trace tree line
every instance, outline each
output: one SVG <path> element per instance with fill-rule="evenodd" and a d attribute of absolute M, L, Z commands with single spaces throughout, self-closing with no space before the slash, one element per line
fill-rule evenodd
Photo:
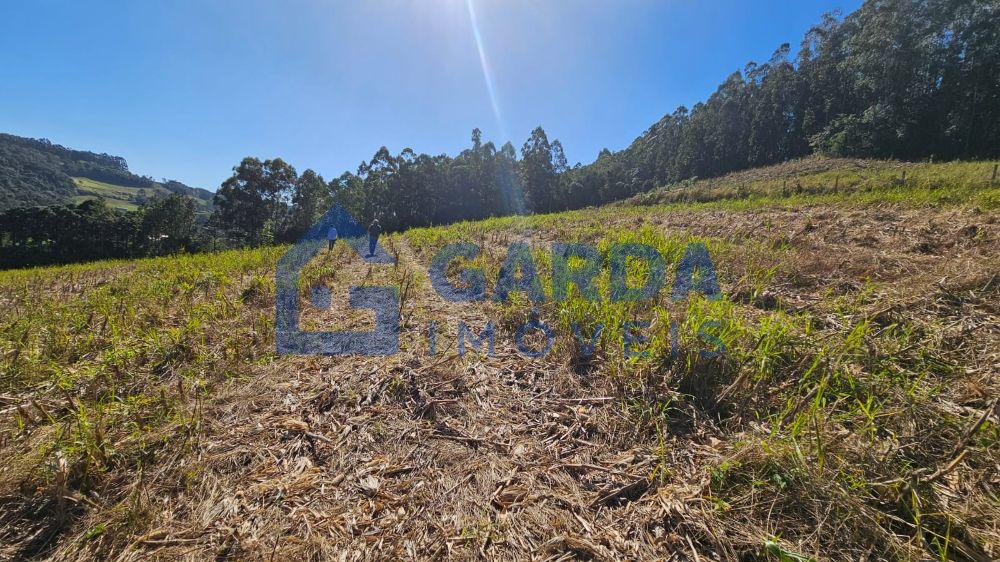
<path fill-rule="evenodd" d="M 90 206 L 48 211 L 17 211 L 35 225 L 62 220 L 106 220 L 131 224 L 94 230 L 93 236 L 123 236 L 105 252 L 156 252 L 256 245 L 296 240 L 330 205 L 339 204 L 363 223 L 377 217 L 388 231 L 519 213 L 558 211 L 605 203 L 696 177 L 710 177 L 816 153 L 856 157 L 895 158 L 904 160 L 997 158 L 1000 154 L 1000 19 L 1000 4 L 994 0 L 868 0 L 851 15 L 827 14 L 804 37 L 794 58 L 789 44 L 781 45 L 766 63 L 752 62 L 728 77 L 705 102 L 667 114 L 621 152 L 604 149 L 592 164 L 568 166 L 562 145 L 538 126 L 518 150 L 508 142 L 498 148 L 473 129 L 470 146 L 455 156 L 419 154 L 408 148 L 395 155 L 383 147 L 356 169 L 328 181 L 313 170 L 298 171 L 282 159 L 244 158 L 215 194 L 213 215 L 206 223 L 158 228 L 141 225 L 161 202 L 154 202 L 129 219 L 112 218 L 113 211 Z M 0 244 L 8 248 L 45 247 L 49 255 L 80 259 L 95 252 L 57 237 L 58 225 L 44 232 L 10 231 L 8 215 L 0 216 Z"/>
<path fill-rule="evenodd" d="M 101 199 L 88 200 L 75 204 L 15 208 L 0 212 L 0 268 L 7 268 L 79 262 L 103 259 L 144 257 L 170 254 L 182 251 L 201 251 L 221 248 L 212 235 L 196 222 L 196 199 L 184 195 L 172 194 L 144 205 L 139 211 L 127 212 L 111 208 Z"/>
<path fill-rule="evenodd" d="M 1000 156 L 1000 49 L 1000 4 L 994 0 L 869 0 L 845 18 L 829 13 L 806 33 L 793 60 L 789 44 L 781 45 L 766 63 L 749 62 L 742 71 L 731 74 L 705 102 L 666 115 L 620 153 L 602 152 L 592 165 L 572 168 L 562 179 L 555 209 L 612 201 L 695 177 L 711 177 L 818 153 L 838 156 L 923 160 L 982 159 Z"/>
<path fill-rule="evenodd" d="M 518 154 L 509 142 L 498 149 L 474 129 L 471 146 L 454 157 L 417 154 L 408 148 L 395 156 L 383 147 L 367 162 L 322 186 L 322 178 L 308 170 L 298 181 L 281 160 L 245 160 L 216 196 L 219 225 L 230 227 L 247 241 L 291 239 L 332 203 L 339 203 L 362 221 L 377 217 L 391 230 L 523 212 L 548 212 L 597 205 L 696 177 L 711 177 L 818 153 L 836 156 L 913 160 L 997 158 L 1000 154 L 1000 23 L 1000 4 L 994 0 L 870 0 L 845 18 L 830 12 L 806 33 L 793 59 L 790 44 L 781 45 L 765 63 L 752 62 L 728 77 L 705 102 L 667 114 L 621 152 L 602 150 L 593 164 L 568 166 L 560 141 L 550 140 L 541 126 L 533 131 Z"/>
<path fill-rule="evenodd" d="M 394 156 L 384 146 L 368 161 L 362 162 L 356 172 L 347 172 L 329 181 L 311 169 L 298 175 L 294 167 L 279 158 L 262 161 L 253 157 L 245 158 L 218 190 L 214 201 L 216 209 L 208 225 L 225 233 L 230 241 L 251 245 L 294 240 L 306 232 L 313 222 L 333 205 L 338 204 L 359 220 L 366 223 L 377 217 L 387 230 L 400 230 L 412 227 L 526 212 L 533 207 L 534 198 L 545 192 L 525 191 L 519 174 L 527 169 L 510 142 L 498 149 L 492 142 L 483 142 L 480 130 L 472 131 L 472 146 L 456 156 L 417 154 L 409 148 Z M 545 134 L 539 127 L 532 136 Z"/>

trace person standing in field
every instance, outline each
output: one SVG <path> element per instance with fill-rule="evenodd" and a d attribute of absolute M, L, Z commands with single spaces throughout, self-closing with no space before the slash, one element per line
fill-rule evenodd
<path fill-rule="evenodd" d="M 382 231 L 382 228 L 377 218 L 375 218 L 368 228 L 369 240 L 369 256 L 374 256 L 378 239 Z"/>
<path fill-rule="evenodd" d="M 328 246 L 328 250 L 332 252 L 336 241 L 338 237 L 338 232 L 335 226 L 331 226 L 327 233 Z"/>

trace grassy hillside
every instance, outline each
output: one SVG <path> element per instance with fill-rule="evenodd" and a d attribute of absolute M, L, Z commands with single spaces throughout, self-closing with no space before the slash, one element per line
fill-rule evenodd
<path fill-rule="evenodd" d="M 85 178 L 72 178 L 78 194 L 72 198 L 74 203 L 79 203 L 86 200 L 98 198 L 103 199 L 112 207 L 129 211 L 137 210 L 142 203 L 156 198 L 169 196 L 172 192 L 159 183 L 152 183 L 146 187 L 134 187 L 117 185 Z M 200 214 L 209 213 L 211 209 L 211 200 L 197 199 Z"/>
<path fill-rule="evenodd" d="M 33 139 L 0 133 L 0 210 L 18 207 L 45 206 L 79 202 L 97 197 L 107 200 L 110 206 L 124 210 L 134 210 L 147 198 L 175 193 L 194 197 L 204 213 L 211 210 L 213 194 L 203 189 L 189 187 L 179 182 L 169 180 L 159 183 L 131 172 L 124 158 L 110 155 L 70 149 L 43 139 Z"/>
<path fill-rule="evenodd" d="M 996 188 L 1000 185 L 1000 161 L 930 163 L 815 157 L 808 157 L 773 166 L 749 170 L 711 179 L 680 182 L 636 196 L 627 203 L 638 205 L 715 202 L 720 208 L 738 209 L 766 205 L 799 206 L 804 204 L 853 202 L 863 204 L 872 204 L 881 202 L 933 206 L 961 203 L 992 209 L 999 207 Z"/>
<path fill-rule="evenodd" d="M 808 160 L 663 190 L 626 204 L 548 215 L 494 219 L 398 233 L 384 240 L 398 266 L 368 266 L 344 246 L 319 254 L 301 275 L 302 324 L 305 329 L 370 330 L 372 314 L 346 308 L 349 285 L 400 286 L 401 352 L 389 358 L 277 356 L 274 351 L 274 269 L 284 247 L 0 273 L 0 455 L 0 558 L 161 559 L 300 559 L 358 555 L 371 548 L 384 558 L 696 559 L 717 560 L 998 559 L 1000 553 L 1000 189 L 991 181 L 992 163 L 906 165 L 889 162 Z M 534 360 L 517 351 L 514 332 L 533 312 L 522 293 L 506 303 L 450 303 L 435 294 L 426 271 L 437 250 L 453 240 L 475 242 L 491 289 L 511 242 L 527 242 L 547 294 L 551 273 L 551 242 L 583 242 L 597 246 L 604 262 L 596 284 L 603 300 L 592 303 L 571 290 L 568 300 L 533 307 L 556 335 L 552 353 Z M 608 301 L 608 250 L 619 241 L 652 244 L 667 260 L 667 285 L 655 305 Z M 675 268 L 691 241 L 705 244 L 717 268 L 723 298 L 669 298 Z M 478 333 L 490 320 L 496 324 L 495 354 L 456 352 L 459 321 Z M 649 322 L 635 357 L 623 350 L 625 320 Z M 324 284 L 334 292 L 330 310 L 310 306 L 310 290 Z M 590 358 L 574 343 L 573 324 L 588 338 L 603 324 Z M 437 322 L 436 355 L 429 355 L 428 322 Z M 632 262 L 629 279 L 640 281 L 649 272 Z"/>

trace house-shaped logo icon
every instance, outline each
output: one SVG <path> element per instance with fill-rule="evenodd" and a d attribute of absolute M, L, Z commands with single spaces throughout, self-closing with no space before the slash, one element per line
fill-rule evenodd
<path fill-rule="evenodd" d="M 299 317 L 300 305 L 299 274 L 305 265 L 323 249 L 330 229 L 335 228 L 341 240 L 349 244 L 362 259 L 371 264 L 395 264 L 395 259 L 376 243 L 373 253 L 369 253 L 368 231 L 339 205 L 335 205 L 317 221 L 302 238 L 279 259 L 275 280 L 275 314 L 276 346 L 278 354 L 313 355 L 363 355 L 378 356 L 395 354 L 399 347 L 399 296 L 397 288 L 384 286 L 350 287 L 349 301 L 351 308 L 366 308 L 375 311 L 376 325 L 372 332 L 307 332 L 300 329 Z M 313 290 L 311 297 L 314 305 L 329 307 L 330 293 L 328 288 L 322 287 Z"/>

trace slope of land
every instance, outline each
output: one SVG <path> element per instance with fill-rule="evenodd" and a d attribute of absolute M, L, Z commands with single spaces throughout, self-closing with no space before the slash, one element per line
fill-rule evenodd
<path fill-rule="evenodd" d="M 349 285 L 400 286 L 401 352 L 393 357 L 289 357 L 274 353 L 274 272 L 280 248 L 0 273 L 0 455 L 0 559 L 340 559 L 461 558 L 752 560 L 998 559 L 1000 552 L 1000 190 L 991 180 L 993 163 L 903 164 L 809 160 L 658 192 L 631 203 L 551 215 L 506 218 L 405 232 L 384 240 L 398 265 L 367 265 L 344 246 L 318 255 L 301 275 L 304 329 L 370 330 L 372 316 L 346 307 Z M 533 360 L 517 350 L 514 332 L 533 312 L 522 293 L 507 303 L 451 303 L 436 295 L 426 272 L 437 249 L 453 241 L 473 242 L 483 249 L 475 260 L 492 286 L 510 242 L 527 242 L 548 292 L 552 241 L 593 243 L 605 260 L 596 286 L 608 295 L 608 250 L 616 242 L 654 245 L 668 261 L 668 281 L 690 242 L 706 243 L 717 270 L 724 298 L 671 300 L 668 284 L 655 303 L 590 302 L 571 292 L 568 301 L 538 304 L 535 312 L 557 335 L 551 354 Z M 489 321 L 496 323 L 495 349 L 457 353 L 460 321 L 478 334 Z M 623 347 L 625 321 L 649 321 L 639 356 L 629 357 Z M 588 359 L 571 336 L 574 322 L 588 335 L 605 325 Z M 324 284 L 334 292 L 331 309 L 310 306 L 310 290 Z M 431 320 L 437 323 L 434 356 L 427 335 Z"/>
<path fill-rule="evenodd" d="M 75 185 L 77 195 L 72 198 L 73 204 L 92 199 L 104 199 L 111 207 L 128 211 L 136 211 L 142 204 L 157 198 L 166 197 L 176 192 L 169 189 L 162 184 L 154 182 L 145 187 L 136 187 L 117 185 L 85 178 L 72 178 Z M 195 198 L 197 205 L 197 211 L 202 214 L 210 213 L 212 208 L 211 199 Z"/>
<path fill-rule="evenodd" d="M 142 203 L 152 198 L 166 196 L 172 193 L 191 196 L 198 201 L 200 213 L 210 212 L 213 194 L 207 190 L 190 187 L 175 181 L 156 182 L 149 178 L 132 173 L 123 157 L 69 149 L 42 139 L 33 139 L 0 133 L 0 210 L 11 208 L 76 203 L 89 199 L 98 198 L 106 200 L 110 206 L 124 210 L 135 210 Z"/>

